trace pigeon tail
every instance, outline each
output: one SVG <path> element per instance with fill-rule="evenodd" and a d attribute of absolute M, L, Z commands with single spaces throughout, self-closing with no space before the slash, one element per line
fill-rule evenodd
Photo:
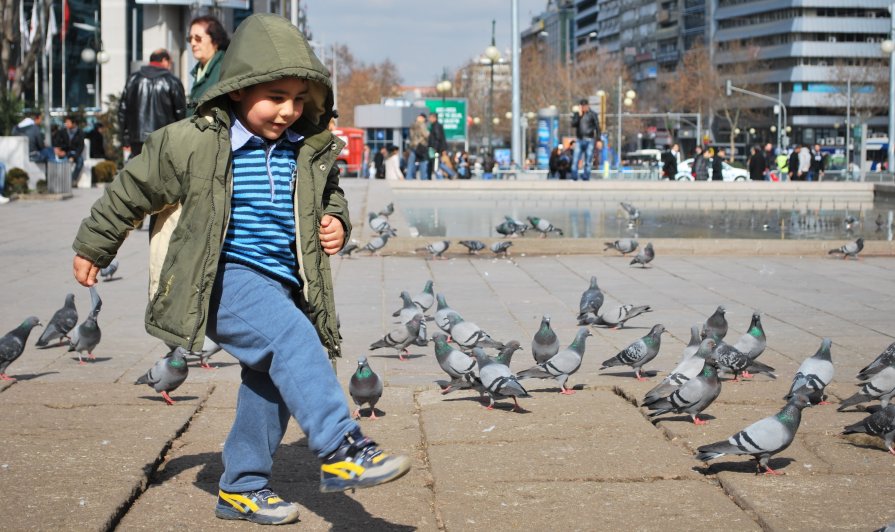
<path fill-rule="evenodd" d="M 729 454 L 741 454 L 740 449 L 726 440 L 723 441 L 699 447 L 697 451 L 696 459 L 702 461 L 709 461 L 723 456 Z"/>
<path fill-rule="evenodd" d="M 842 411 L 847 408 L 858 404 L 872 400 L 871 396 L 860 393 L 857 393 L 852 396 L 844 400 L 837 409 L 837 411 Z"/>
<path fill-rule="evenodd" d="M 625 364 L 616 356 L 603 362 L 600 369 L 606 369 L 604 368 L 619 366 Z"/>
<path fill-rule="evenodd" d="M 384 340 L 386 339 L 382 339 L 370 345 L 369 349 L 371 350 L 375 350 L 381 348 L 390 347 L 390 345 Z"/>
<path fill-rule="evenodd" d="M 517 373 L 518 378 L 551 378 L 555 377 L 545 370 L 539 364 L 521 372 Z"/>
<path fill-rule="evenodd" d="M 753 373 L 762 373 L 776 379 L 775 368 L 769 366 L 757 361 L 752 360 L 746 370 Z"/>

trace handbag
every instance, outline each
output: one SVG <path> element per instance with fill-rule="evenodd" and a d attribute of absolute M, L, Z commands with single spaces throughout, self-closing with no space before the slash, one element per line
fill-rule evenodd
<path fill-rule="evenodd" d="M 429 159 L 434 159 L 437 157 L 437 153 L 434 147 L 428 147 L 428 155 Z"/>

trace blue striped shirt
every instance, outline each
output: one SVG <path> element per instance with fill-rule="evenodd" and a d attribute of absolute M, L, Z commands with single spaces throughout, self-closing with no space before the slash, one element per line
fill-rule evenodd
<path fill-rule="evenodd" d="M 277 141 L 268 141 L 249 132 L 234 116 L 231 132 L 233 186 L 230 221 L 221 254 L 222 260 L 241 263 L 294 287 L 300 287 L 296 249 L 296 233 L 294 211 L 294 191 L 296 175 L 296 150 L 303 137 L 290 130 Z"/>

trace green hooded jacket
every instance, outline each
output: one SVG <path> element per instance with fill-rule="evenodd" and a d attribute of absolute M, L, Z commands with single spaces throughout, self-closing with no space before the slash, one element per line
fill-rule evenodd
<path fill-rule="evenodd" d="M 130 160 L 81 224 L 72 249 L 101 268 L 109 264 L 125 238 L 149 213 L 158 214 L 150 242 L 150 299 L 145 318 L 146 331 L 168 343 L 194 350 L 201 350 L 207 323 L 209 300 L 230 215 L 232 187 L 232 157 L 228 92 L 285 77 L 295 77 L 309 80 L 309 91 L 302 117 L 291 127 L 305 137 L 297 152 L 298 177 L 295 189 L 296 245 L 302 291 L 298 303 L 314 325 L 331 357 L 339 356 L 340 338 L 337 323 L 329 258 L 322 250 L 318 235 L 322 215 L 329 214 L 342 221 L 348 241 L 351 229 L 347 203 L 339 184 L 336 158 L 345 144 L 327 129 L 333 110 L 333 95 L 328 71 L 316 57 L 304 37 L 287 19 L 271 14 L 252 15 L 239 26 L 224 57 L 220 82 L 208 90 L 200 101 L 196 115 L 155 131 L 147 140 L 140 155 Z"/>
<path fill-rule="evenodd" d="M 222 61 L 225 51 L 218 50 L 211 58 L 206 66 L 205 74 L 201 80 L 196 79 L 200 65 L 198 64 L 194 66 L 190 73 L 193 80 L 193 84 L 190 91 L 187 109 L 187 116 L 192 116 L 195 112 L 198 103 L 202 98 L 206 91 L 212 87 L 219 81 L 222 68 Z"/>

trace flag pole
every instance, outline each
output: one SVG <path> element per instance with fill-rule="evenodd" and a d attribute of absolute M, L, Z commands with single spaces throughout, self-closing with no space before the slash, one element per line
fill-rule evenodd
<path fill-rule="evenodd" d="M 67 61 L 66 48 L 66 35 L 67 31 L 66 24 L 66 1 L 62 0 L 62 17 L 60 29 L 61 43 L 61 101 L 63 114 L 66 114 L 67 110 L 66 101 L 66 65 Z"/>

